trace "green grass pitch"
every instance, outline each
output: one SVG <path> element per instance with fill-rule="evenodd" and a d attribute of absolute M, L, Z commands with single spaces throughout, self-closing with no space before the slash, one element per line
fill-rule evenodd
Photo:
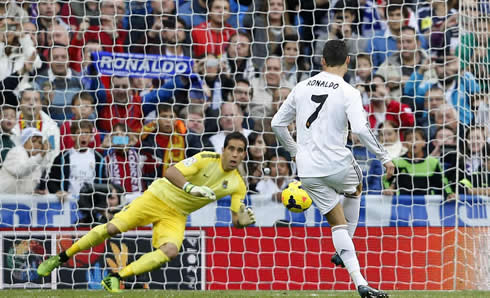
<path fill-rule="evenodd" d="M 34 298 L 41 297 L 59 298 L 68 297 L 72 298 L 79 297 L 99 297 L 144 298 L 177 297 L 207 297 L 205 298 L 222 297 L 359 297 L 357 292 L 351 291 L 238 291 L 174 291 L 152 290 L 126 290 L 122 293 L 118 294 L 113 294 L 100 290 L 95 291 L 83 290 L 0 290 L 0 297 L 30 297 Z M 490 292 L 476 291 L 388 291 L 390 297 L 397 298 L 413 297 L 416 298 L 435 298 L 442 297 L 446 298 L 457 297 L 490 297 Z"/>

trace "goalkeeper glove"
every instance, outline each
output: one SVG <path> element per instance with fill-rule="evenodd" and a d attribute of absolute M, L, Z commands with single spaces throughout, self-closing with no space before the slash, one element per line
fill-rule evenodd
<path fill-rule="evenodd" d="M 186 182 L 182 188 L 184 191 L 194 196 L 200 197 L 204 197 L 211 200 L 216 200 L 216 196 L 215 194 L 209 187 L 205 186 L 198 186 L 194 185 L 189 182 Z"/>
<path fill-rule="evenodd" d="M 251 208 L 246 208 L 244 204 L 243 203 L 240 207 L 238 214 L 238 225 L 241 227 L 245 227 L 255 223 L 255 217 L 253 212 Z"/>

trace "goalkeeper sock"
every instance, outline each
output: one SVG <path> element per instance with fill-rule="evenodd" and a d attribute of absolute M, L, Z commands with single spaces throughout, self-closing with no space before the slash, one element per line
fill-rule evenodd
<path fill-rule="evenodd" d="M 352 279 L 355 284 L 356 288 L 360 285 L 366 285 L 368 284 L 360 272 L 360 267 L 355 251 L 354 245 L 351 239 L 347 230 L 347 225 L 339 225 L 332 228 L 332 238 L 335 249 L 341 258 Z"/>
<path fill-rule="evenodd" d="M 359 216 L 361 199 L 359 195 L 359 197 L 352 197 L 346 196 L 343 200 L 343 205 L 344 215 L 347 222 L 349 236 L 352 240 L 354 234 L 357 227 Z"/>
<path fill-rule="evenodd" d="M 155 251 L 145 254 L 135 261 L 130 264 L 124 268 L 119 272 L 120 277 L 124 279 L 129 276 L 142 274 L 143 273 L 149 272 L 158 268 L 162 266 L 162 265 L 170 260 L 166 254 L 160 249 L 156 249 Z"/>
<path fill-rule="evenodd" d="M 110 237 L 107 231 L 107 224 L 97 226 L 91 230 L 85 235 L 77 241 L 69 248 L 65 252 L 67 257 L 69 258 L 81 251 L 86 250 L 97 245 L 101 243 Z"/>

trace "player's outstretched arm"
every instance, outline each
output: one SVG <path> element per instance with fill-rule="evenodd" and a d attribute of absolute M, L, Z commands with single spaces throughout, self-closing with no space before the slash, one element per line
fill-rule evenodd
<path fill-rule="evenodd" d="M 232 219 L 233 225 L 237 228 L 243 228 L 250 225 L 255 223 L 255 217 L 253 212 L 251 208 L 246 208 L 244 204 L 241 204 L 240 208 L 238 212 L 232 212 Z"/>
<path fill-rule="evenodd" d="M 214 192 L 210 188 L 206 186 L 197 186 L 187 181 L 185 177 L 176 167 L 172 166 L 173 167 L 168 168 L 165 174 L 165 178 L 166 178 L 173 184 L 178 187 L 182 189 L 186 192 L 194 196 L 200 197 L 204 197 L 211 200 L 216 200 L 216 196 Z"/>

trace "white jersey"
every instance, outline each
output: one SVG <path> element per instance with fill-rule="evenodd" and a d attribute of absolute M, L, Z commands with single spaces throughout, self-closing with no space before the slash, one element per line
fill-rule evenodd
<path fill-rule="evenodd" d="M 384 163 L 390 160 L 389 156 L 385 149 L 380 145 L 370 129 L 362 103 L 360 92 L 346 82 L 340 76 L 322 71 L 320 74 L 299 83 L 295 86 L 272 120 L 272 127 L 282 145 L 296 158 L 299 177 L 322 177 L 338 173 L 350 166 L 353 161 L 353 156 L 350 150 L 346 147 L 348 131 L 348 123 L 350 122 L 352 132 L 358 135 L 362 143 Z M 296 145 L 287 131 L 287 126 L 296 119 L 297 139 Z"/>

